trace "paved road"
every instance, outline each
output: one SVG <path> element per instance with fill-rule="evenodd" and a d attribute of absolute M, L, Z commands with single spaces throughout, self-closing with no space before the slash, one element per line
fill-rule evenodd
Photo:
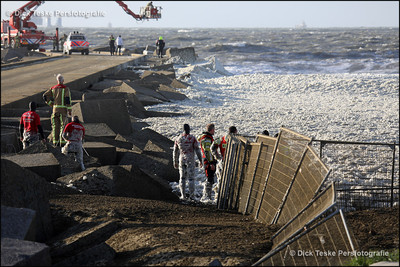
<path fill-rule="evenodd" d="M 14 103 L 33 95 L 41 93 L 56 84 L 56 75 L 59 73 L 63 74 L 66 84 L 103 71 L 136 60 L 143 57 L 143 55 L 127 56 L 120 56 L 92 55 L 84 56 L 80 55 L 72 55 L 38 64 L 29 65 L 7 70 L 1 70 L 1 106 Z M 72 91 L 77 88 L 71 88 Z"/>

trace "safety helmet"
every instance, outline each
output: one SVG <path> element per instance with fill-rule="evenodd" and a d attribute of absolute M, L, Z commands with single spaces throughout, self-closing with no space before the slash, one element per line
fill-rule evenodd
<path fill-rule="evenodd" d="M 159 40 L 163 40 L 163 37 L 161 36 L 159 36 Z"/>

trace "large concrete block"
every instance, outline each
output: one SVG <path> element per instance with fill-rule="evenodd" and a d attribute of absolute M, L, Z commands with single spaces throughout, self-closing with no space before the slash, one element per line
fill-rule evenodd
<path fill-rule="evenodd" d="M 173 79 L 170 85 L 171 87 L 176 88 L 181 88 L 185 89 L 190 85 L 186 83 L 178 80 L 177 79 Z"/>
<path fill-rule="evenodd" d="M 136 94 L 134 90 L 128 85 L 124 83 L 122 84 L 125 85 L 120 87 L 127 87 L 130 89 L 130 93 L 121 91 L 119 92 L 115 91 L 107 91 L 107 93 L 96 92 L 84 94 L 83 99 L 85 101 L 89 100 L 108 99 L 122 99 L 126 100 L 126 104 L 128 109 L 128 113 L 133 116 L 139 118 L 146 118 L 145 113 L 146 111 L 139 99 L 136 96 Z"/>
<path fill-rule="evenodd" d="M 155 83 L 154 82 L 153 87 L 147 87 L 146 88 L 147 84 L 144 85 L 144 84 L 138 81 L 135 81 L 131 82 L 127 82 L 128 85 L 135 90 L 137 96 L 140 101 L 140 95 L 142 95 L 152 97 L 162 101 L 168 101 L 168 99 L 156 91 L 158 89 L 159 85 L 159 83 Z M 144 105 L 145 105 L 143 102 L 141 103 Z"/>
<path fill-rule="evenodd" d="M 51 266 L 50 248 L 46 244 L 23 240 L 7 238 L 1 238 L 1 266 Z"/>
<path fill-rule="evenodd" d="M 155 71 L 168 71 L 175 72 L 174 65 L 174 64 L 170 63 L 172 64 L 164 64 L 157 66 L 153 66 L 151 69 Z"/>
<path fill-rule="evenodd" d="M 175 77 L 171 78 L 158 71 L 145 71 L 142 76 L 138 83 L 143 86 L 149 88 L 156 90 L 158 88 L 160 84 L 169 85 Z"/>
<path fill-rule="evenodd" d="M 126 100 L 120 99 L 104 99 L 100 100 L 93 100 L 81 102 L 76 104 L 72 106 L 72 116 L 77 115 L 83 123 L 106 123 L 114 132 L 122 134 L 128 134 L 132 133 L 131 122 L 125 101 Z"/>
<path fill-rule="evenodd" d="M 3 156 L 9 160 L 10 160 L 24 168 L 28 169 L 49 181 L 50 182 L 54 181 L 61 176 L 61 168 L 59 162 L 52 153 L 38 153 L 36 154 L 19 154 L 15 155 Z"/>
<path fill-rule="evenodd" d="M 114 74 L 108 75 L 105 77 L 108 79 L 125 80 L 135 80 L 140 79 L 140 75 L 135 72 L 127 70 L 120 70 Z"/>
<path fill-rule="evenodd" d="M 19 140 L 19 134 L 17 130 L 15 129 L 1 128 L 1 153 L 15 153 L 19 152 L 22 148 L 22 144 Z"/>
<path fill-rule="evenodd" d="M 178 170 L 174 169 L 172 162 L 172 149 L 174 142 L 167 138 L 152 130 L 147 128 L 139 131 L 137 131 L 128 136 L 123 137 L 143 152 L 141 154 L 133 153 L 129 153 L 123 156 L 119 163 L 120 164 L 134 164 L 142 169 L 147 170 L 156 175 L 171 182 L 179 181 L 179 174 Z"/>
<path fill-rule="evenodd" d="M 171 58 L 172 57 L 177 57 L 181 58 L 184 62 L 188 63 L 192 63 L 195 62 L 196 59 L 195 50 L 193 47 L 187 47 L 185 48 L 168 48 L 166 51 L 166 56 Z"/>
<path fill-rule="evenodd" d="M 177 196 L 173 193 L 168 181 L 156 175 L 151 175 L 152 171 L 147 172 L 141 168 L 141 166 L 131 161 L 129 165 L 114 165 L 104 166 L 94 169 L 89 169 L 85 172 L 84 179 L 82 175 L 70 174 L 59 178 L 57 181 L 66 184 L 71 184 L 78 189 L 87 194 L 98 195 L 105 195 L 140 198 L 159 200 L 177 200 Z M 136 154 L 133 152 L 125 152 L 131 154 Z"/>
<path fill-rule="evenodd" d="M 85 130 L 85 136 L 100 137 L 113 138 L 113 140 L 116 136 L 117 135 L 107 124 L 103 123 L 86 123 L 84 124 Z"/>
<path fill-rule="evenodd" d="M 35 241 L 45 241 L 52 235 L 53 231 L 49 202 L 48 184 L 43 177 L 38 176 L 37 174 L 20 166 L 12 161 L 1 158 L 1 203 L 6 206 L 18 208 L 27 208 L 36 211 L 36 232 Z"/>
<path fill-rule="evenodd" d="M 8 238 L 19 239 L 24 240 L 35 241 L 35 236 L 36 232 L 35 227 L 36 227 L 35 218 L 36 213 L 34 210 L 25 208 L 18 208 L 3 206 L 2 204 L 1 209 L 1 238 Z"/>
<path fill-rule="evenodd" d="M 159 88 L 157 91 L 168 99 L 171 100 L 183 100 L 187 98 L 186 96 L 175 89 L 169 86 L 160 84 Z"/>
<path fill-rule="evenodd" d="M 116 147 L 102 142 L 84 142 L 84 147 L 89 155 L 92 157 L 95 157 L 99 159 L 102 165 L 113 165 L 117 164 L 117 158 Z"/>
<path fill-rule="evenodd" d="M 156 76 L 161 81 L 165 83 L 169 83 L 172 82 L 168 79 L 165 79 L 164 76 L 165 76 L 171 79 L 175 79 L 176 77 L 175 72 L 173 69 L 172 71 L 168 70 L 145 70 L 141 76 L 141 79 L 145 79 L 148 76 L 154 76 L 152 75 L 157 74 L 164 75 L 160 77 Z"/>
<path fill-rule="evenodd" d="M 108 79 L 104 79 L 104 80 L 93 84 L 89 89 L 91 90 L 98 91 L 102 91 L 105 89 L 111 88 L 113 87 L 117 87 L 121 85 L 122 81 Z"/>

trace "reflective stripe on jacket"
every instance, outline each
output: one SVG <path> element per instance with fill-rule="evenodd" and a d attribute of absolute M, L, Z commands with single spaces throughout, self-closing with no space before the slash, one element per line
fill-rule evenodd
<path fill-rule="evenodd" d="M 62 84 L 56 84 L 58 85 L 54 86 L 45 92 L 43 96 L 46 100 L 47 104 L 53 107 L 53 112 L 61 111 L 65 111 L 69 109 L 72 109 L 71 104 L 71 96 L 70 91 L 68 87 Z"/>

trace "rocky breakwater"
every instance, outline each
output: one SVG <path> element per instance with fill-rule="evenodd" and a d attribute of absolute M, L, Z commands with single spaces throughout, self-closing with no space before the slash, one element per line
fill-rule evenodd
<path fill-rule="evenodd" d="M 172 151 L 173 141 L 146 127 L 145 123 L 138 122 L 138 119 L 157 116 L 179 116 L 183 114 L 146 111 L 145 107 L 167 101 L 183 100 L 187 97 L 175 88 L 184 88 L 188 85 L 176 79 L 173 64 L 164 64 L 164 59 L 149 58 L 144 66 L 137 66 L 103 77 L 103 80 L 80 92 L 73 91 L 72 115 L 78 115 L 86 130 L 84 162 L 86 170 L 81 172 L 72 155 L 63 155 L 59 147 L 55 147 L 49 142 L 45 143 L 39 142 L 22 151 L 17 131 L 20 117 L 24 110 L 7 110 L 1 113 L 8 120 L 2 120 L 2 131 L 7 129 L 7 135 L 16 137 L 2 141 L 1 172 L 2 223 L 2 265 L 50 265 L 90 265 L 96 262 L 108 262 L 114 257 L 115 251 L 103 242 L 121 227 L 119 221 L 98 221 L 94 220 L 90 223 L 77 222 L 73 216 L 60 219 L 58 208 L 49 204 L 49 199 L 66 194 L 84 194 L 128 197 L 178 202 L 178 196 L 172 192 L 169 182 L 178 181 L 179 173 L 172 165 Z M 51 142 L 50 108 L 40 104 L 37 111 L 41 117 L 43 127 Z M 6 214 L 17 214 L 12 216 L 3 216 L 3 207 Z M 9 235 L 16 231 L 18 235 Z M 175 58 L 180 55 L 175 51 Z"/>

